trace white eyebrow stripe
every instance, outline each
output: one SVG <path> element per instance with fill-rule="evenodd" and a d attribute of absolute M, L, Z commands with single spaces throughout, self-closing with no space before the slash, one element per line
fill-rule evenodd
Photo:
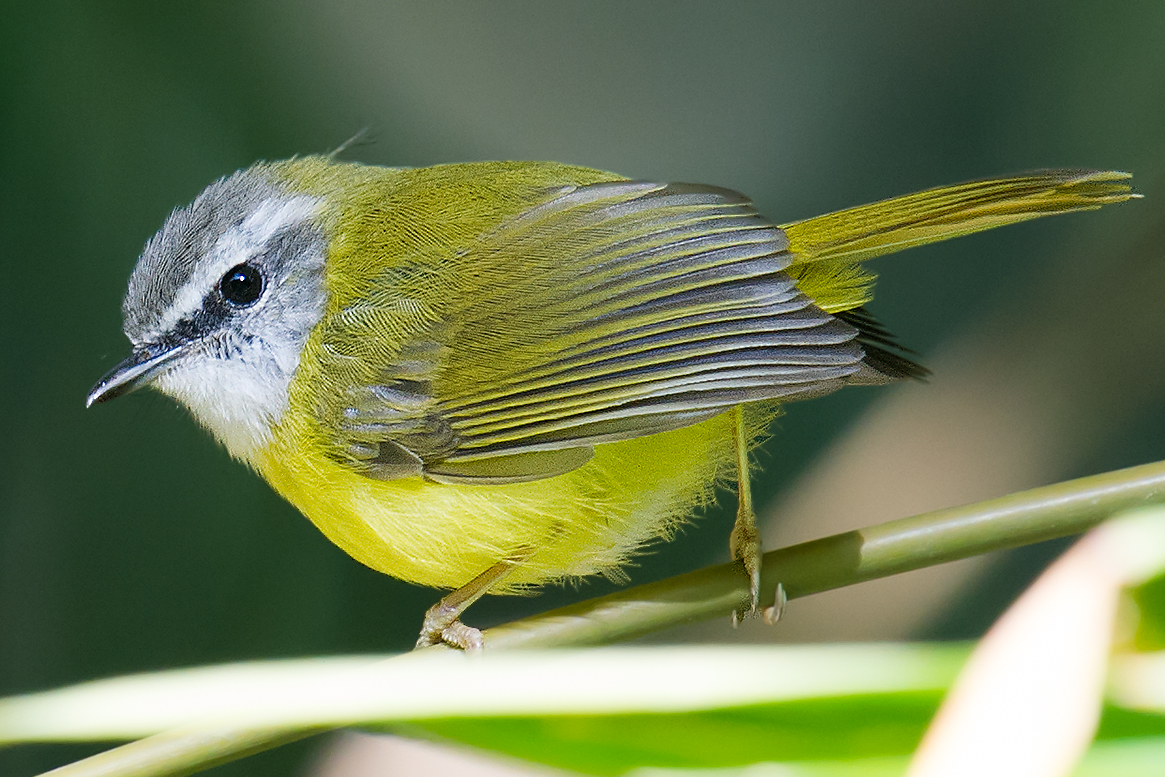
<path fill-rule="evenodd" d="M 226 271 L 256 255 L 277 232 L 286 227 L 308 219 L 315 215 L 322 200 L 314 197 L 302 195 L 288 198 L 270 198 L 264 201 L 239 225 L 224 233 L 202 262 L 199 268 L 178 291 L 172 303 L 158 321 L 157 328 L 143 336 L 142 341 L 150 341 L 170 331 L 180 320 L 191 315 L 201 308 L 204 298 Z"/>

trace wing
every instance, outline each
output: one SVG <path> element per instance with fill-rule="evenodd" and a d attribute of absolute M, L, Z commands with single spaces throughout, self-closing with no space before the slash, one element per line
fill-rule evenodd
<path fill-rule="evenodd" d="M 830 392 L 864 368 L 856 328 L 818 309 L 783 270 L 793 261 L 783 232 L 760 217 L 743 196 L 728 190 L 693 185 L 616 181 L 559 189 L 542 202 L 427 266 L 407 292 L 398 278 L 366 304 L 345 309 L 331 325 L 338 342 L 357 343 L 378 340 L 359 333 L 395 325 L 385 314 L 386 306 L 424 308 L 404 346 L 379 362 L 375 378 L 349 387 L 343 403 L 337 445 L 343 456 L 374 478 L 420 475 L 439 481 L 496 483 L 545 478 L 574 469 L 589 460 L 592 446 L 698 423 L 738 403 Z"/>

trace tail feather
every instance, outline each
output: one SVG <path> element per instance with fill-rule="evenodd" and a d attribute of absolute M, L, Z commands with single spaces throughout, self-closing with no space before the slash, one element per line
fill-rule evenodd
<path fill-rule="evenodd" d="M 1140 196 L 1131 192 L 1128 182 L 1129 174 L 1115 171 L 1057 170 L 1004 178 L 987 179 L 933 189 L 836 212 L 782 226 L 790 241 L 790 249 L 803 262 L 818 262 L 842 259 L 858 262 L 880 255 L 1008 224 L 1059 213 L 1094 209 Z"/>
<path fill-rule="evenodd" d="M 1132 192 L 1128 183 L 1129 174 L 1115 171 L 1059 170 L 983 180 L 937 188 L 840 211 L 782 226 L 796 259 L 788 271 L 798 280 L 798 285 L 829 313 L 856 308 L 870 301 L 874 276 L 859 265 L 869 258 L 983 230 L 1053 214 L 1092 209 L 1141 196 Z"/>

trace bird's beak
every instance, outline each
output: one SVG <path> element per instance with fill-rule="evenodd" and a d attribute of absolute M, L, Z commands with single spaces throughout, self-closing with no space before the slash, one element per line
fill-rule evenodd
<path fill-rule="evenodd" d="M 179 355 L 183 350 L 181 346 L 148 345 L 135 348 L 132 355 L 117 365 L 98 381 L 89 393 L 86 402 L 86 407 L 113 399 L 148 384 L 162 372 L 172 359 Z"/>

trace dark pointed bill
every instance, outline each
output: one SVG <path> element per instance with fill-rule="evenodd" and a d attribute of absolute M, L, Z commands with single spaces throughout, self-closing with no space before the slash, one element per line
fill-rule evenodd
<path fill-rule="evenodd" d="M 86 407 L 113 399 L 150 383 L 165 367 L 171 360 L 182 352 L 181 346 L 154 346 L 136 347 L 132 355 L 117 365 L 98 381 L 89 393 L 86 402 Z"/>

